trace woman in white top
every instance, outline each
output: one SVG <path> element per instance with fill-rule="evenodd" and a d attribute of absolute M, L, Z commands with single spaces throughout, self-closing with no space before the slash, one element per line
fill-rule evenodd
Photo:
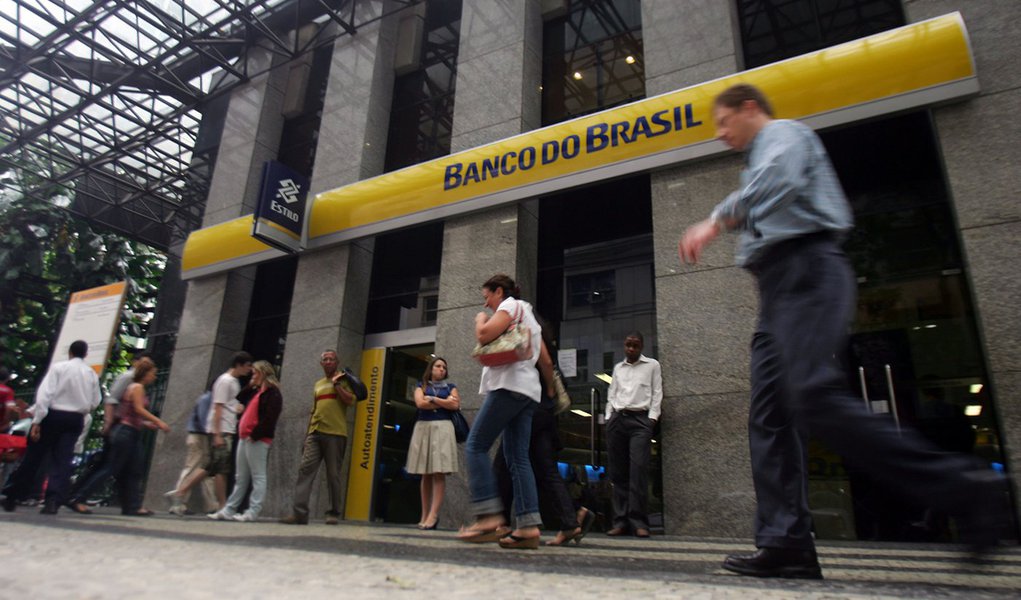
<path fill-rule="evenodd" d="M 460 532 L 459 539 L 468 542 L 498 541 L 503 548 L 538 548 L 541 522 L 535 481 L 529 458 L 529 446 L 533 413 L 541 398 L 543 388 L 536 365 L 543 370 L 546 380 L 552 382 L 552 361 L 541 339 L 541 329 L 528 303 L 517 299 L 520 291 L 510 277 L 498 273 L 481 286 L 485 307 L 493 311 L 492 316 L 482 311 L 475 317 L 475 334 L 479 343 L 487 344 L 505 332 L 515 319 L 531 331 L 532 353 L 528 359 L 500 366 L 483 368 L 480 390 L 486 397 L 475 419 L 465 446 L 474 523 Z M 507 528 L 502 513 L 503 505 L 488 453 L 495 441 L 502 434 L 503 453 L 510 469 L 514 491 L 513 514 L 515 522 L 513 531 Z M 555 393 L 551 386 L 546 392 L 550 397 Z"/>

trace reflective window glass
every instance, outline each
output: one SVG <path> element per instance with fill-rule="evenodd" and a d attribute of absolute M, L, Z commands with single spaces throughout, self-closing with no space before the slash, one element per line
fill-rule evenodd
<path fill-rule="evenodd" d="M 571 118 L 644 98 L 645 94 L 644 66 L 641 31 L 641 8 L 639 0 L 568 0 L 564 13 L 547 19 L 543 38 L 542 121 L 544 125 L 560 122 Z"/>

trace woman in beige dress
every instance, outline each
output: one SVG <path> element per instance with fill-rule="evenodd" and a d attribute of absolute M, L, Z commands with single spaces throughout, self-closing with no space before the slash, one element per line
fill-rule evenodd
<path fill-rule="evenodd" d="M 458 472 L 456 439 L 450 413 L 459 409 L 459 396 L 456 386 L 447 380 L 448 375 L 447 364 L 444 358 L 434 357 L 429 363 L 414 393 L 414 398 L 417 409 L 417 417 L 410 443 L 406 469 L 409 473 L 421 475 L 421 519 L 417 527 L 424 530 L 436 529 L 439 518 L 439 512 L 444 498 L 446 474 Z"/>

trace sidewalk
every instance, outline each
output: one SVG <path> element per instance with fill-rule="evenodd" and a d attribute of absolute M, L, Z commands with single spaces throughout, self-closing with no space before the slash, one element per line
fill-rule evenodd
<path fill-rule="evenodd" d="M 0 531 L 7 542 L 0 550 L 0 598 L 160 598 L 233 600 L 239 598 L 510 598 L 685 598 L 708 599 L 766 598 L 1016 598 L 1021 587 L 1021 548 L 1007 548 L 977 572 L 958 563 L 959 554 L 946 546 L 830 545 L 819 547 L 826 581 L 757 580 L 732 575 L 718 568 L 725 553 L 749 550 L 747 541 L 657 537 L 647 540 L 610 538 L 593 533 L 579 546 L 522 551 L 503 550 L 494 544 L 472 545 L 456 541 L 452 531 L 421 532 L 409 526 L 359 524 L 286 526 L 268 520 L 256 523 L 215 522 L 202 517 L 127 517 L 104 507 L 92 515 L 78 515 L 62 510 L 56 517 L 40 515 L 36 510 L 20 508 L 16 513 L 0 513 Z"/>

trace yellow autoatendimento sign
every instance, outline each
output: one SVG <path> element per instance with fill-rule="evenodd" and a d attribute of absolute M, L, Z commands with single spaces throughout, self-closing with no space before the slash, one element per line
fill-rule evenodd
<path fill-rule="evenodd" d="M 372 505 L 376 460 L 379 441 L 381 412 L 383 404 L 381 396 L 386 354 L 386 348 L 371 348 L 363 351 L 360 376 L 368 390 L 368 399 L 356 402 L 356 412 L 354 428 L 352 436 L 352 447 L 345 507 L 345 519 L 367 521 L 372 518 Z"/>
<path fill-rule="evenodd" d="M 674 165 L 727 151 L 715 138 L 710 105 L 717 94 L 734 83 L 745 82 L 761 87 L 771 100 L 778 118 L 799 119 L 818 129 L 977 94 L 978 82 L 966 29 L 959 13 L 953 13 L 712 81 L 526 133 L 318 194 L 311 207 L 306 248 L 317 248 L 418 223 L 473 211 L 601 180 Z M 281 255 L 249 237 L 250 216 L 193 232 L 186 245 L 183 260 L 183 278 L 193 278 Z"/>

